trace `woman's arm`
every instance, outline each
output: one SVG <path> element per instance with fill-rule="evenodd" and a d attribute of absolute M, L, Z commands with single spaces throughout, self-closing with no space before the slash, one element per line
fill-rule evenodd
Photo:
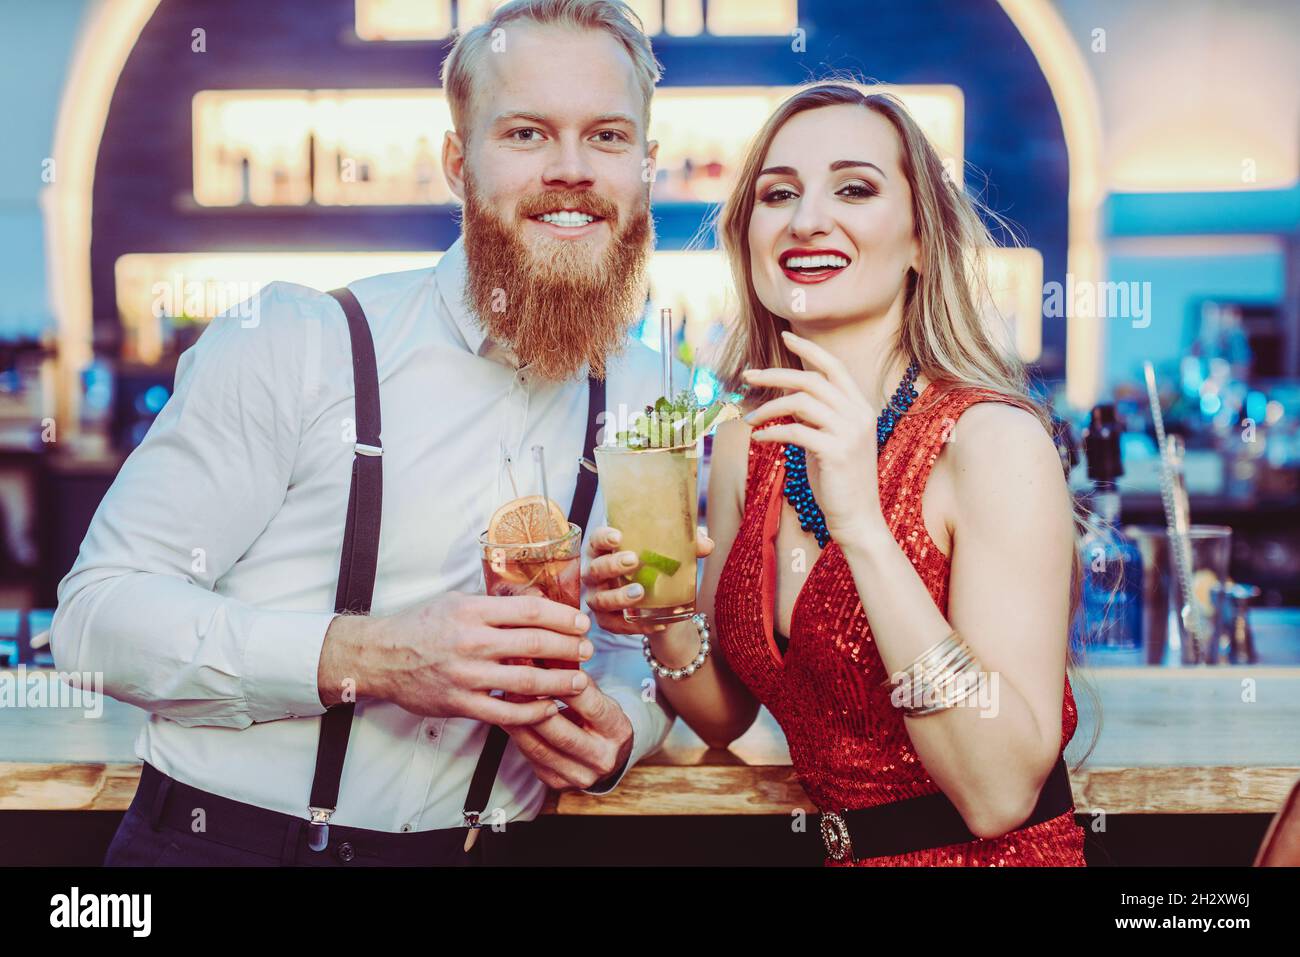
<path fill-rule="evenodd" d="M 938 467 L 949 469 L 954 490 L 950 522 L 954 540 L 947 619 L 888 528 L 879 502 L 875 414 L 841 361 L 816 344 L 785 332 L 786 345 L 803 360 L 805 369 L 746 370 L 744 377 L 750 384 L 787 390 L 746 417 L 753 426 L 792 413 L 796 422 L 769 426 L 753 433 L 753 441 L 798 443 L 808 451 L 808 479 L 833 537 L 840 545 L 851 570 L 884 665 L 893 675 L 956 630 L 968 643 L 990 683 L 989 708 L 958 707 L 904 721 L 923 765 L 979 837 L 995 837 L 1019 826 L 1029 814 L 1059 752 L 1068 626 L 1069 585 L 1074 543 L 1069 494 L 1051 438 L 1029 412 L 1004 404 L 976 404 L 963 417 Z"/>
<path fill-rule="evenodd" d="M 670 678 L 656 678 L 658 690 L 674 711 L 711 747 L 725 748 L 751 726 L 758 712 L 758 702 L 727 664 L 719 646 L 714 608 L 716 591 L 721 572 L 740 527 L 747 470 L 749 427 L 739 420 L 721 424 L 714 437 L 708 488 L 709 532 L 716 545 L 706 561 L 695 608 L 706 615 L 712 632 L 712 649 L 701 668 L 692 676 L 676 681 Z M 683 667 L 695 657 L 699 648 L 699 636 L 695 625 L 688 621 L 670 625 L 666 631 L 652 635 L 652 652 L 667 667 Z"/>
<path fill-rule="evenodd" d="M 1006 404 L 979 404 L 962 415 L 954 432 L 961 438 L 945 446 L 954 491 L 953 548 L 947 619 L 936 607 L 920 577 L 883 521 L 840 543 L 861 596 L 881 658 L 891 675 L 904 668 L 955 629 L 971 648 L 990 684 L 986 707 L 959 706 L 931 715 L 905 719 L 908 734 L 929 774 L 954 803 L 973 832 L 982 837 L 998 836 L 1018 826 L 1030 813 L 1060 750 L 1073 528 L 1069 499 L 1055 447 L 1033 415 Z"/>

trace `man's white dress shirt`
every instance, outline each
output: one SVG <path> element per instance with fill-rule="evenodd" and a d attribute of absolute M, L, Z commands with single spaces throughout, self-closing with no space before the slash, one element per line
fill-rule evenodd
<path fill-rule="evenodd" d="M 334 299 L 316 290 L 278 281 L 261 290 L 252 316 L 231 311 L 215 319 L 177 364 L 175 391 L 140 446 L 129 456 L 96 513 L 74 565 L 59 587 L 51 641 L 58 669 L 103 672 L 105 693 L 151 712 L 136 745 L 137 756 L 184 783 L 240 801 L 306 818 L 319 732 L 318 662 L 334 601 L 354 453 L 352 364 L 347 321 Z M 370 321 L 380 381 L 384 481 L 380 549 L 371 614 L 381 617 L 452 591 L 483 593 L 478 537 L 496 508 L 515 496 L 504 463 L 511 457 L 519 495 L 537 490 L 531 448 L 543 444 L 550 495 L 567 510 L 574 492 L 587 415 L 588 387 L 584 377 L 554 384 L 517 368 L 509 351 L 489 339 L 464 299 L 465 254 L 459 240 L 433 268 L 375 276 L 350 284 Z M 463 802 L 489 726 L 467 718 L 421 718 L 388 701 L 362 700 L 356 708 L 334 823 L 392 832 L 461 826 Z M 596 655 L 584 667 L 625 711 L 634 729 L 631 765 L 660 745 L 672 721 L 654 698 L 638 638 L 606 634 L 592 623 Z M 608 369 L 606 408 L 640 408 L 660 394 L 658 354 L 635 342 Z M 547 791 L 511 741 L 487 806 L 508 821 L 533 819 Z M 587 531 L 604 523 L 604 500 L 598 491 Z"/>

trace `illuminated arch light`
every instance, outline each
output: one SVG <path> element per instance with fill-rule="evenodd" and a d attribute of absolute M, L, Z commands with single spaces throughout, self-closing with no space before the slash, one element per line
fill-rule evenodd
<path fill-rule="evenodd" d="M 140 34 L 161 0 L 100 0 L 89 8 L 73 51 L 56 122 L 54 142 L 55 181 L 41 192 L 40 199 L 45 222 L 47 274 L 51 306 L 58 328 L 58 357 L 54 390 L 56 419 L 65 434 L 77 432 L 80 371 L 91 361 L 93 326 L 90 253 L 93 187 L 97 157 L 111 100 L 122 70 Z"/>
<path fill-rule="evenodd" d="M 1100 281 L 1103 275 L 1100 242 L 1100 210 L 1104 195 L 1102 175 L 1101 124 L 1099 100 L 1092 77 L 1078 47 L 1056 10 L 1045 0 L 997 0 L 1030 48 L 1050 88 L 1060 117 L 1068 155 L 1069 173 L 1067 271 L 1077 283 Z M 1103 320 L 1087 317 L 1067 318 L 1066 392 L 1069 403 L 1076 408 L 1085 409 L 1095 404 L 1101 389 L 1105 342 Z"/>

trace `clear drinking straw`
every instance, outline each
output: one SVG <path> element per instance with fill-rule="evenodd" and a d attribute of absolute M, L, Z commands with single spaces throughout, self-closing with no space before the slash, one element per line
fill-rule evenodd
<path fill-rule="evenodd" d="M 661 329 L 661 357 L 662 361 L 661 378 L 662 395 L 671 402 L 673 400 L 672 387 L 672 309 L 666 306 L 660 311 Z M 672 444 L 671 421 L 667 423 L 660 417 L 656 415 L 655 419 L 658 423 L 657 445 L 668 446 Z M 668 426 L 669 434 L 665 435 L 664 424 Z"/>
<path fill-rule="evenodd" d="M 666 306 L 660 311 L 661 326 L 662 379 L 661 383 L 663 390 L 662 394 L 671 401 L 673 397 L 672 392 L 672 309 Z"/>
<path fill-rule="evenodd" d="M 546 511 L 546 524 L 558 533 L 553 536 L 558 539 L 564 536 L 564 530 L 556 530 L 553 524 L 549 506 L 550 500 L 544 460 L 544 447 L 539 444 L 532 447 L 532 451 L 538 476 L 539 485 L 542 491 L 543 501 L 543 507 Z"/>

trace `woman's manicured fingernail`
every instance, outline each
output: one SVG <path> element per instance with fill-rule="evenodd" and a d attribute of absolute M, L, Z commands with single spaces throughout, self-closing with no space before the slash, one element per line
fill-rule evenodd
<path fill-rule="evenodd" d="M 608 534 L 607 538 L 610 544 L 616 546 L 621 543 L 621 533 L 616 529 L 611 529 Z"/>
<path fill-rule="evenodd" d="M 576 692 L 581 692 L 587 685 L 588 679 L 584 672 L 578 671 L 573 677 L 571 687 Z"/>
<path fill-rule="evenodd" d="M 636 599 L 642 597 L 644 593 L 644 589 L 642 585 L 635 583 L 627 587 L 626 592 L 629 598 Z"/>
<path fill-rule="evenodd" d="M 559 709 L 557 705 L 553 701 L 547 709 L 547 716 L 552 717 L 558 715 Z"/>
<path fill-rule="evenodd" d="M 590 659 L 594 653 L 594 646 L 592 642 L 584 639 L 580 644 L 579 649 L 579 655 L 584 660 Z"/>
<path fill-rule="evenodd" d="M 630 567 L 636 565 L 638 561 L 638 555 L 634 552 L 628 551 L 620 554 L 619 559 L 620 563 L 624 566 Z"/>
<path fill-rule="evenodd" d="M 743 418 L 745 422 L 750 424 L 754 421 L 755 413 L 750 411 L 749 413 L 745 414 Z"/>
<path fill-rule="evenodd" d="M 580 631 L 586 631 L 590 624 L 590 620 L 585 614 L 579 613 L 575 618 L 575 628 Z"/>

